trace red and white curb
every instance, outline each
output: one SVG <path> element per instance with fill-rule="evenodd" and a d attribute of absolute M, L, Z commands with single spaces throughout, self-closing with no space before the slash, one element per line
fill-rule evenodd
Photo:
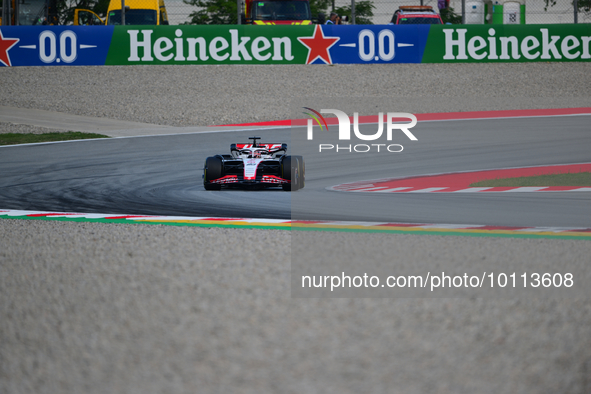
<path fill-rule="evenodd" d="M 574 164 L 539 166 L 469 171 L 449 173 L 431 174 L 399 178 L 390 178 L 353 182 L 333 186 L 326 188 L 331 191 L 350 192 L 396 193 L 475 193 L 498 192 L 509 193 L 548 192 L 591 192 L 591 187 L 572 186 L 506 187 L 471 187 L 470 185 L 479 181 L 505 178 L 530 177 L 541 175 L 577 173 L 582 172 L 591 172 L 591 163 L 576 163 Z"/>
<path fill-rule="evenodd" d="M 460 189 L 449 187 L 416 188 L 410 187 L 398 187 L 394 188 L 384 187 L 375 187 L 373 184 L 368 186 L 354 186 L 344 185 L 334 186 L 328 189 L 335 191 L 358 192 L 400 193 L 432 193 L 436 192 L 441 193 L 468 193 L 491 192 L 572 192 L 591 192 L 591 187 L 475 187 Z"/>
<path fill-rule="evenodd" d="M 535 109 L 523 110 L 504 110 L 482 111 L 455 112 L 433 113 L 420 113 L 414 114 L 419 122 L 444 121 L 471 120 L 540 117 L 568 116 L 591 115 L 591 107 L 580 107 L 578 108 Z M 221 125 L 209 126 L 212 127 L 279 127 L 306 126 L 307 122 L 307 118 L 303 119 L 295 119 L 248 123 Z M 358 116 L 358 124 L 374 124 L 382 122 L 377 115 Z M 338 119 L 335 117 L 325 117 L 326 121 L 328 125 L 338 125 Z M 352 124 L 353 118 L 349 117 Z"/>
<path fill-rule="evenodd" d="M 0 210 L 0 219 L 10 219 L 84 221 L 89 221 L 103 223 L 158 224 L 181 225 L 199 225 L 203 227 L 232 227 L 278 229 L 288 229 L 292 228 L 316 230 L 331 230 L 389 232 L 417 234 L 480 235 L 523 236 L 527 235 L 536 236 L 567 237 L 585 239 L 591 239 L 591 228 L 581 227 L 533 227 L 529 226 L 519 227 L 480 225 L 408 223 L 342 221 L 314 221 L 279 219 L 238 218 L 194 217 L 186 216 L 128 215 L 118 214 L 74 213 L 16 210 Z"/>
<path fill-rule="evenodd" d="M 47 218 L 82 219 L 97 220 L 95 219 L 113 220 L 124 220 L 132 222 L 185 222 L 189 221 L 194 222 L 211 221 L 226 222 L 224 223 L 233 222 L 256 223 L 263 224 L 289 224 L 292 220 L 271 219 L 235 218 L 222 218 L 203 216 L 205 217 L 185 216 L 174 216 L 142 215 L 112 214 L 88 213 L 77 213 L 55 212 L 40 211 L 18 210 L 4 210 L 0 209 L 0 217 L 13 218 Z"/>

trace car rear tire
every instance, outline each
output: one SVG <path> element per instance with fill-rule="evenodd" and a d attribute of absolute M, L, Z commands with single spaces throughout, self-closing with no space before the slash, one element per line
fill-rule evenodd
<path fill-rule="evenodd" d="M 282 185 L 283 191 L 296 191 L 304 187 L 305 183 L 305 165 L 302 156 L 285 156 L 282 161 L 281 171 L 282 173 L 282 178 L 286 179 L 291 181 L 291 183 Z"/>
<path fill-rule="evenodd" d="M 305 186 L 305 164 L 304 160 L 302 156 L 292 156 L 296 158 L 297 158 L 298 172 L 298 188 L 302 190 Z"/>
<path fill-rule="evenodd" d="M 204 188 L 207 190 L 221 190 L 221 185 L 217 184 L 212 184 L 211 181 L 221 178 L 223 175 L 223 165 L 222 160 L 218 157 L 208 157 L 205 162 L 204 171 L 204 178 L 203 176 Z"/>

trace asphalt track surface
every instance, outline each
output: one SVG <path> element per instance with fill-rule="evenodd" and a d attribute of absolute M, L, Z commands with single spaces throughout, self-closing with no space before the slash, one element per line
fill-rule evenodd
<path fill-rule="evenodd" d="M 389 177 L 397 177 L 472 170 L 588 162 L 590 158 L 591 135 L 588 131 L 589 115 L 571 116 L 421 122 L 412 131 L 419 141 L 410 141 L 400 133 L 392 142 L 404 145 L 402 153 L 317 153 L 319 143 L 334 143 L 335 127 L 327 134 L 315 133 L 315 141 L 297 144 L 298 153 L 306 158 L 306 188 L 295 193 L 287 193 L 280 190 L 254 191 L 227 190 L 212 192 L 203 190 L 201 177 L 203 162 L 208 155 L 228 153 L 230 143 L 245 141 L 255 133 L 270 142 L 290 142 L 306 132 L 301 129 L 278 128 L 263 131 L 205 132 L 190 134 L 116 139 L 7 147 L 0 149 L 0 204 L 1 208 L 96 213 L 152 214 L 156 215 L 318 219 L 353 221 L 383 221 L 413 223 L 446 223 L 508 226 L 591 227 L 591 193 L 563 193 L 407 194 L 385 195 L 331 192 L 325 188 L 342 183 Z M 365 125 L 363 130 L 375 132 L 376 125 Z"/>

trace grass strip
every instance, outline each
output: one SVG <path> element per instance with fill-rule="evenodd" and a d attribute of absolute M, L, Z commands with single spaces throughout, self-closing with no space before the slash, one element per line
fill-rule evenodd
<path fill-rule="evenodd" d="M 70 132 L 55 132 L 38 134 L 26 133 L 0 133 L 0 145 L 9 145 L 22 144 L 61 141 L 74 140 L 104 138 L 111 138 L 107 136 L 100 134 L 68 131 Z"/>
<path fill-rule="evenodd" d="M 562 186 L 591 186 L 591 172 L 580 172 L 578 173 L 552 174 L 526 177 L 504 178 L 485 180 L 470 184 L 471 187 L 539 187 Z"/>

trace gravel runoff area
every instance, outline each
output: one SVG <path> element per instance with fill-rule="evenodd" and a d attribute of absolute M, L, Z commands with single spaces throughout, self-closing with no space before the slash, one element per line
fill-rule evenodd
<path fill-rule="evenodd" d="M 591 393 L 591 304 L 588 298 L 555 299 L 548 297 L 430 299 L 290 299 L 290 232 L 10 220 L 0 219 L 0 392 L 5 393 L 490 393 Z M 305 67 L 301 66 L 259 67 L 94 67 L 0 68 L 0 105 L 31 108 L 173 126 L 216 124 L 280 119 L 289 116 L 284 103 L 301 96 L 371 96 L 397 103 L 396 111 L 423 112 L 590 106 L 590 65 L 582 63 L 542 63 L 536 64 L 422 65 Z M 450 237 L 409 235 L 373 235 L 366 250 L 393 243 L 403 261 L 438 261 L 444 266 L 492 257 L 491 271 L 497 254 L 516 262 L 540 259 L 541 265 L 589 261 L 589 241 Z M 347 241 L 335 233 L 318 233 L 337 249 Z M 417 101 L 399 99 L 407 94 Z"/>
<path fill-rule="evenodd" d="M 66 132 L 70 130 L 57 130 L 49 128 L 29 125 L 23 124 L 17 124 L 6 122 L 0 122 L 0 134 L 4 133 L 27 134 L 39 134 L 59 132 Z"/>
<path fill-rule="evenodd" d="M 590 63 L 571 63 L 460 64 L 450 65 L 407 64 L 395 65 L 275 66 L 162 66 L 0 68 L 0 105 L 62 112 L 72 114 L 172 126 L 200 126 L 267 121 L 290 118 L 291 99 L 305 97 L 383 97 L 384 108 L 410 113 L 574 107 L 591 106 Z M 376 110 L 359 100 L 358 111 L 362 114 L 375 114 Z"/>
<path fill-rule="evenodd" d="M 510 299 L 490 299 L 473 297 L 460 299 L 290 299 L 290 231 L 273 230 L 236 230 L 157 226 L 0 220 L 0 279 L 2 295 L 0 392 L 7 393 L 510 393 L 588 393 L 591 386 L 591 303 L 585 299 L 522 296 Z M 491 270 L 507 256 L 517 262 L 536 260 L 544 268 L 557 262 L 588 261 L 590 241 L 518 239 L 336 233 L 307 234 L 339 248 L 364 236 L 366 242 L 351 254 L 371 253 L 386 244 L 398 251 L 392 265 L 437 260 L 441 267 L 487 260 Z"/>

